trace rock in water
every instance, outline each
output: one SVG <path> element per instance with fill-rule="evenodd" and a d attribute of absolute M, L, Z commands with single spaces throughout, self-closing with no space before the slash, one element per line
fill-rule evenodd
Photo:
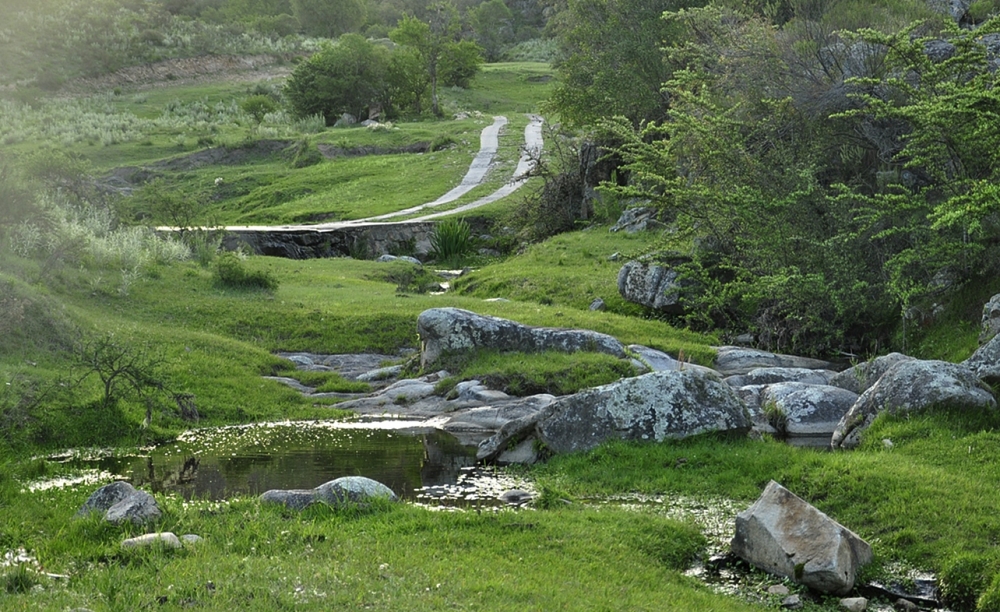
<path fill-rule="evenodd" d="M 872 560 L 871 546 L 859 537 L 774 481 L 770 481 L 759 499 L 748 509 L 736 517 L 736 533 L 731 545 L 734 553 L 742 559 L 767 572 L 792 579 L 824 594 L 844 595 L 852 590 L 858 569 Z"/>
<path fill-rule="evenodd" d="M 359 476 L 352 476 L 339 478 L 321 485 L 314 489 L 317 500 L 324 502 L 334 507 L 352 504 L 362 504 L 378 499 L 393 501 L 397 501 L 398 497 L 389 487 L 372 479 Z"/>

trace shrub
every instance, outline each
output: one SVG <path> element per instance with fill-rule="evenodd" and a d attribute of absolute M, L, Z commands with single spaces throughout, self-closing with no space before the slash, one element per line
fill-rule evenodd
<path fill-rule="evenodd" d="M 975 609 L 979 612 L 1000 612 L 1000 574 L 996 574 L 993 578 L 989 586 L 986 590 L 979 598 Z"/>
<path fill-rule="evenodd" d="M 474 247 L 474 242 L 471 228 L 465 220 L 452 218 L 447 218 L 437 225 L 431 237 L 432 256 L 439 261 L 457 261 L 471 253 Z"/>
<path fill-rule="evenodd" d="M 275 291 L 279 284 L 278 279 L 268 271 L 256 270 L 249 270 L 244 263 L 235 253 L 229 252 L 220 255 L 216 261 L 213 277 L 216 284 L 222 287 L 233 289 Z"/>

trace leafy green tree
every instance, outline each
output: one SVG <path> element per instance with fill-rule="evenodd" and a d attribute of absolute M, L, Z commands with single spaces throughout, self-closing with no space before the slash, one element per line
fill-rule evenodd
<path fill-rule="evenodd" d="M 442 78 L 446 75 L 452 84 L 467 83 L 475 73 L 482 60 L 478 53 L 473 54 L 468 43 L 464 44 L 460 41 L 461 26 L 456 8 L 452 4 L 440 2 L 429 6 L 427 20 L 422 20 L 412 16 L 405 16 L 394 30 L 390 31 L 390 38 L 398 44 L 415 50 L 421 59 L 430 86 L 431 96 L 431 110 L 437 116 L 441 115 L 438 93 L 438 84 L 449 82 Z"/>
<path fill-rule="evenodd" d="M 265 95 L 253 95 L 243 100 L 240 104 L 241 110 L 252 117 L 256 125 L 260 125 L 267 114 L 277 111 L 279 107 L 272 97 Z"/>
<path fill-rule="evenodd" d="M 468 11 L 469 19 L 475 33 L 476 42 L 483 48 L 486 62 L 494 62 L 499 61 L 504 49 L 513 42 L 515 34 L 514 29 L 514 16 L 503 0 L 488 0 Z"/>
<path fill-rule="evenodd" d="M 330 125 L 344 112 L 357 116 L 366 116 L 371 108 L 383 108 L 391 104 L 388 79 L 390 66 L 390 52 L 384 46 L 373 44 L 357 34 L 345 34 L 336 43 L 327 46 L 297 67 L 293 72 L 286 85 L 285 94 L 295 114 L 300 117 L 322 114 Z"/>

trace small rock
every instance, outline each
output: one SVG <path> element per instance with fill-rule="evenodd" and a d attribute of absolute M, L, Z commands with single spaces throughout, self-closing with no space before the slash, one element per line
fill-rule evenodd
<path fill-rule="evenodd" d="M 599 298 L 595 298 L 589 306 L 589 310 L 594 311 L 600 311 L 602 312 L 606 310 L 606 304 L 603 299 Z"/>
<path fill-rule="evenodd" d="M 499 497 L 502 502 L 513 505 L 521 505 L 531 500 L 533 496 L 530 492 L 518 489 L 504 491 Z"/>
<path fill-rule="evenodd" d="M 894 601 L 893 608 L 901 612 L 918 612 L 920 607 L 908 600 L 903 598 L 898 598 L 895 603 Z"/>
<path fill-rule="evenodd" d="M 607 261 L 615 262 L 620 260 L 621 256 L 620 252 L 616 252 L 607 257 Z"/>
<path fill-rule="evenodd" d="M 783 599 L 781 603 L 781 607 L 785 609 L 797 609 L 802 607 L 802 603 L 801 598 L 798 594 L 793 594 Z"/>
<path fill-rule="evenodd" d="M 887 438 L 882 440 L 883 447 L 886 449 L 890 449 L 894 447 L 894 443 L 889 439 Z"/>
<path fill-rule="evenodd" d="M 182 546 L 181 542 L 176 535 L 171 532 L 163 532 L 161 533 L 150 533 L 124 540 L 121 544 L 121 548 L 125 550 L 130 549 L 150 547 L 158 543 L 167 548 L 178 549 Z"/>
<path fill-rule="evenodd" d="M 769 587 L 767 591 L 769 595 L 787 596 L 790 592 L 787 586 L 781 584 L 777 584 Z"/>
<path fill-rule="evenodd" d="M 839 600 L 840 607 L 850 612 L 863 612 L 867 609 L 868 601 L 866 598 L 860 597 L 855 597 L 851 598 L 846 598 Z"/>
<path fill-rule="evenodd" d="M 204 540 L 201 536 L 194 534 L 185 534 L 179 537 L 183 544 L 194 545 Z"/>

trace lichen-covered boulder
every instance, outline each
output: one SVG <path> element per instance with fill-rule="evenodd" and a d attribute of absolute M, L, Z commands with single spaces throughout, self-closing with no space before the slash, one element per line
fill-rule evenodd
<path fill-rule="evenodd" d="M 707 432 L 748 432 L 750 427 L 750 419 L 745 405 L 732 388 L 715 378 L 693 370 L 655 372 L 590 389 L 558 399 L 545 409 L 535 426 L 539 441 L 549 450 L 556 453 L 576 452 L 591 449 L 608 440 L 660 441 L 683 438 Z"/>
<path fill-rule="evenodd" d="M 981 379 L 990 384 L 995 384 L 1000 383 L 1000 335 L 997 335 L 978 348 L 963 364 L 971 370 Z"/>
<path fill-rule="evenodd" d="M 900 353 L 893 352 L 858 364 L 837 374 L 830 380 L 828 384 L 860 394 L 875 384 L 892 365 L 901 361 L 912 360 L 913 358 Z"/>
<path fill-rule="evenodd" d="M 292 510 L 302 510 L 312 504 L 318 502 L 315 489 L 306 490 L 302 489 L 285 490 L 277 489 L 265 491 L 259 498 L 262 503 L 283 505 Z"/>
<path fill-rule="evenodd" d="M 776 482 L 771 481 L 757 501 L 748 509 L 737 516 L 735 535 L 731 544 L 733 553 L 753 565 L 767 572 L 788 578 L 822 593 L 840 595 L 849 593 L 853 587 L 858 569 L 873 559 L 870 545 L 848 529 L 841 525 Z"/>
<path fill-rule="evenodd" d="M 990 389 L 974 372 L 964 365 L 938 361 L 914 360 L 900 361 L 892 365 L 873 386 L 866 390 L 839 423 L 832 437 L 831 444 L 833 448 L 854 448 L 860 444 L 863 433 L 880 413 L 887 412 L 894 414 L 913 412 L 931 408 L 944 408 L 966 410 L 995 410 L 997 405 Z"/>
<path fill-rule="evenodd" d="M 617 279 L 617 284 L 620 295 L 627 301 L 670 314 L 680 314 L 683 310 L 680 300 L 680 289 L 679 274 L 676 269 L 650 262 L 629 261 L 620 269 Z"/>
<path fill-rule="evenodd" d="M 586 351 L 603 353 L 624 359 L 625 353 L 622 344 L 609 335 L 587 330 L 533 327 L 497 317 L 487 316 L 456 308 L 447 307 L 426 310 L 419 315 L 417 326 L 422 345 L 421 364 L 425 368 L 436 362 L 444 355 L 469 352 L 479 349 L 494 350 L 504 352 L 540 352 L 548 350 L 567 352 Z"/>

